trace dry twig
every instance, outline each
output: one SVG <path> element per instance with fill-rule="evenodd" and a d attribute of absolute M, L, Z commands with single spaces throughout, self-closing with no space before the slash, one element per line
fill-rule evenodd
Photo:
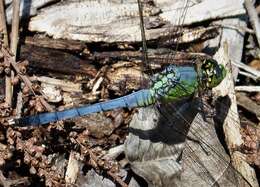
<path fill-rule="evenodd" d="M 9 42 L 8 41 L 8 36 L 6 22 L 5 15 L 4 4 L 4 0 L 0 0 L 0 32 L 2 32 L 4 36 L 4 47 L 8 47 Z"/>
<path fill-rule="evenodd" d="M 260 71 L 257 70 L 243 63 L 239 62 L 231 61 L 233 65 L 234 65 L 248 72 L 257 79 L 259 79 L 260 77 Z"/>
<path fill-rule="evenodd" d="M 16 72 L 17 74 L 21 79 L 28 87 L 32 92 L 35 96 L 36 96 L 36 95 L 32 87 L 32 84 L 28 77 L 22 74 L 17 66 L 16 62 L 14 60 L 8 50 L 3 48 L 2 51 L 6 57 L 8 61 L 9 61 L 13 68 Z M 41 97 L 40 96 L 40 100 L 42 104 L 47 110 L 48 111 L 52 112 L 53 110 L 49 104 Z"/>

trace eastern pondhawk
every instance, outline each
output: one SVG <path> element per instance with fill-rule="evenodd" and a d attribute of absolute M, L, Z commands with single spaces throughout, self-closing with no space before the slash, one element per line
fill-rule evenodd
<path fill-rule="evenodd" d="M 183 66 L 179 66 L 169 65 L 166 69 L 154 76 L 155 81 L 152 85 L 150 89 L 144 89 L 122 97 L 112 100 L 91 105 L 56 112 L 37 114 L 39 115 L 24 117 L 25 118 L 16 119 L 16 123 L 20 125 L 40 125 L 61 120 L 82 116 L 93 113 L 111 110 L 113 109 L 125 107 L 126 108 L 143 107 L 148 106 L 154 104 L 159 101 L 162 102 L 171 102 L 180 100 L 185 98 L 190 97 L 201 89 L 210 89 L 218 85 L 222 81 L 226 74 L 225 68 L 212 59 L 205 59 L 203 63 L 199 66 L 195 64 L 191 65 Z"/>
<path fill-rule="evenodd" d="M 91 105 L 74 108 L 62 111 L 48 113 L 44 113 L 33 116 L 29 116 L 14 120 L 18 126 L 35 126 L 66 119 L 82 116 L 93 113 L 111 110 L 124 107 L 127 108 L 144 107 L 158 103 L 170 106 L 160 113 L 167 119 L 173 113 L 177 111 L 175 108 L 166 104 L 173 102 L 178 102 L 192 97 L 198 93 L 201 94 L 208 90 L 210 90 L 220 84 L 225 77 L 227 72 L 224 66 L 219 64 L 214 60 L 210 58 L 206 58 L 195 63 L 193 62 L 181 65 L 182 66 L 170 65 L 165 68 L 162 72 L 155 74 L 150 85 L 150 87 L 116 99 Z M 190 129 L 192 133 L 198 140 L 202 147 L 205 148 L 205 152 L 211 152 L 217 156 L 219 160 L 223 160 L 223 162 L 228 162 L 223 159 L 220 153 L 217 153 L 214 148 L 208 146 L 207 142 L 203 140 L 203 134 L 196 133 L 196 130 Z M 148 62 L 146 50 L 146 44 L 143 23 L 142 26 L 144 61 Z M 209 185 L 218 185 L 217 179 L 212 178 Z M 206 171 L 205 173 L 200 173 L 202 179 L 208 180 Z M 183 118 L 187 126 L 190 123 L 181 114 L 180 118 Z M 182 15 L 184 18 L 187 8 L 185 8 Z M 170 61 L 172 54 L 169 54 L 167 61 Z M 140 14 L 142 13 L 141 6 L 140 7 Z M 149 68 L 149 63 L 145 65 Z M 192 157 L 196 157 L 191 152 Z M 141 16 L 141 23 L 142 21 L 142 14 Z"/>

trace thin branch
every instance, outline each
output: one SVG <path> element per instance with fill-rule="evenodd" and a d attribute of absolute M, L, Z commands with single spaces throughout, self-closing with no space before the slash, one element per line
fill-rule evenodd
<path fill-rule="evenodd" d="M 5 14 L 4 4 L 3 0 L 0 0 L 0 31 L 3 32 L 4 36 L 4 47 L 8 47 L 9 45 L 8 39 L 8 35 L 6 23 Z M 5 101 L 8 106 L 11 106 L 12 104 L 12 88 L 11 79 L 10 75 L 6 75 L 5 78 Z"/>
<path fill-rule="evenodd" d="M 245 64 L 244 63 L 231 61 L 232 64 L 250 73 L 253 75 L 255 75 L 258 80 L 260 77 L 260 71 L 257 70 Z"/>
<path fill-rule="evenodd" d="M 7 50 L 3 48 L 2 51 L 3 53 L 6 57 L 8 61 L 9 61 L 13 68 L 16 72 L 16 73 L 21 79 L 25 84 L 25 85 L 29 87 L 29 88 L 35 96 L 36 96 L 36 95 L 32 87 L 32 83 L 31 82 L 27 76 L 22 74 L 17 66 L 16 61 L 15 63 L 14 58 L 11 57 L 11 55 L 8 50 Z M 40 96 L 40 100 L 42 105 L 46 108 L 47 111 L 52 112 L 53 110 L 51 106 L 46 102 L 42 96 Z M 42 92 L 40 93 L 43 95 L 45 95 Z"/>
<path fill-rule="evenodd" d="M 254 75 L 250 73 L 243 71 L 239 71 L 239 74 L 250 78 L 256 81 L 257 81 L 257 77 Z"/>
<path fill-rule="evenodd" d="M 20 0 L 14 0 L 13 3 L 13 10 L 12 25 L 11 36 L 10 49 L 12 53 L 14 56 L 12 57 L 15 63 L 16 61 L 17 51 L 17 47 L 19 39 L 19 22 L 20 4 Z M 16 111 L 16 117 L 20 117 L 21 116 L 22 104 L 22 93 L 20 93 L 16 96 L 19 97 L 16 99 L 20 102 L 17 102 Z M 11 84 L 10 94 L 11 98 L 13 95 L 13 87 Z M 14 76 L 14 72 L 12 70 L 11 72 L 11 80 L 12 80 Z"/>
<path fill-rule="evenodd" d="M 17 44 L 18 44 L 19 36 L 19 20 L 20 4 L 20 0 L 14 0 L 13 3 L 13 16 L 12 23 L 11 38 L 10 49 L 14 56 L 14 60 L 16 60 Z"/>
<path fill-rule="evenodd" d="M 245 0 L 245 7 L 247 10 L 250 20 L 251 23 L 253 28 L 255 31 L 256 37 L 258 42 L 258 46 L 260 46 L 260 20 L 259 20 L 257 12 L 255 8 L 254 7 L 253 2 L 252 4 L 251 0 Z"/>

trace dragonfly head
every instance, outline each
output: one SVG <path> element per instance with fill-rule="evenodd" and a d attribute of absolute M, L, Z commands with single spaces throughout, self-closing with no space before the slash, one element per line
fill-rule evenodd
<path fill-rule="evenodd" d="M 206 59 L 203 63 L 201 67 L 203 77 L 202 80 L 205 86 L 210 89 L 214 87 L 215 87 L 220 84 L 223 79 L 224 79 L 226 75 L 226 71 L 225 67 L 221 64 L 218 64 L 215 60 L 211 59 Z"/>

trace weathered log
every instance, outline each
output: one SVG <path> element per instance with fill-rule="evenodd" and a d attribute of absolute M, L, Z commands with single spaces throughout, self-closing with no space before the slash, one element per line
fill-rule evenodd
<path fill-rule="evenodd" d="M 236 96 L 238 104 L 239 105 L 241 106 L 250 112 L 256 115 L 257 118 L 260 119 L 260 106 L 258 105 L 245 95 L 246 94 L 240 93 L 236 93 Z"/>
<path fill-rule="evenodd" d="M 43 6 L 47 4 L 58 0 L 22 0 L 21 3 L 19 16 L 23 18 L 29 18 L 29 16 L 36 15 L 38 9 Z M 13 9 L 13 4 L 10 4 L 6 10 L 7 23 L 11 24 Z M 5 4 L 7 4 L 11 3 L 11 1 L 6 1 Z"/>
<path fill-rule="evenodd" d="M 101 0 L 103 1 L 73 1 L 63 2 L 51 7 L 47 7 L 30 21 L 29 28 L 32 31 L 45 32 L 54 38 L 59 38 L 85 41 L 92 42 L 141 42 L 141 37 L 139 23 L 139 14 L 137 4 L 135 1 L 124 1 L 123 3 Z M 174 28 L 173 26 L 177 26 L 214 19 L 237 15 L 245 12 L 241 3 L 234 0 L 230 1 L 223 0 L 219 1 L 206 0 L 189 8 L 187 15 L 182 15 L 187 5 L 181 1 L 177 4 L 169 0 L 162 3 L 155 1 L 155 6 L 144 6 L 145 26 L 146 37 L 148 40 L 157 39 L 161 37 L 172 35 L 176 31 L 182 31 L 177 34 L 177 41 L 185 43 L 193 38 L 196 40 L 196 35 L 200 37 L 206 33 L 209 33 L 215 27 L 210 27 L 202 29 L 201 28 L 195 32 L 196 34 L 188 32 L 183 32 L 183 29 Z M 161 15 L 157 8 L 162 9 Z M 182 20 L 181 16 L 185 16 L 185 20 Z M 209 6 L 212 3 L 217 6 Z M 155 21 L 157 26 L 149 26 L 154 25 Z M 95 17 L 95 21 L 93 21 L 93 17 Z M 213 12 L 210 14 L 207 12 Z M 158 24 L 157 22 L 163 22 Z M 171 2 L 172 6 L 169 5 Z"/>
<path fill-rule="evenodd" d="M 27 44 L 36 46 L 41 47 L 64 50 L 76 52 L 80 52 L 84 50 L 85 47 L 86 49 L 86 45 L 79 41 L 67 40 L 63 40 L 57 39 L 57 40 L 50 38 L 44 37 L 33 37 L 27 36 L 25 39 L 24 43 Z"/>
<path fill-rule="evenodd" d="M 89 76 L 92 78 L 96 75 L 97 71 L 94 66 L 90 64 L 91 61 L 86 60 L 82 60 L 77 57 L 67 53 L 56 50 L 51 50 L 46 48 L 42 48 L 34 46 L 28 45 L 23 45 L 21 48 L 21 59 L 27 59 L 29 62 L 29 66 L 41 69 L 44 69 L 53 72 L 58 72 L 66 74 L 84 74 Z"/>

